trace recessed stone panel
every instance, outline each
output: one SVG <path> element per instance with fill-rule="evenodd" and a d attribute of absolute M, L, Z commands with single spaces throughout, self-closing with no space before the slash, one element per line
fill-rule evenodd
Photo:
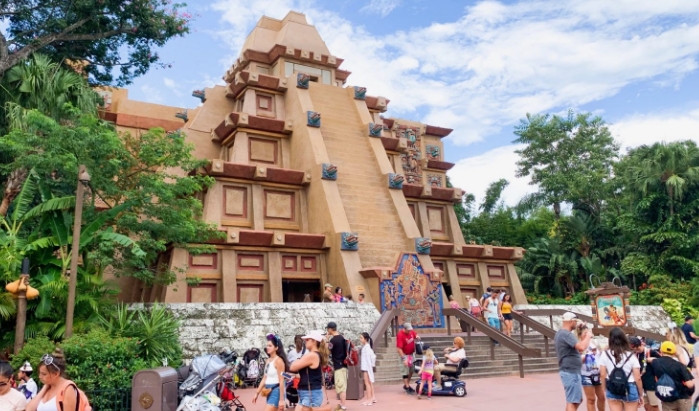
<path fill-rule="evenodd" d="M 462 287 L 460 288 L 464 302 L 468 303 L 468 300 L 472 297 L 478 299 L 479 294 L 477 288 L 467 287 Z"/>
<path fill-rule="evenodd" d="M 273 140 L 262 139 L 251 137 L 249 139 L 249 158 L 251 162 L 271 164 L 276 164 L 278 156 L 278 142 Z"/>
<path fill-rule="evenodd" d="M 218 255 L 215 253 L 211 254 L 189 255 L 189 264 L 190 268 L 199 269 L 205 268 L 208 269 L 216 269 L 217 265 Z"/>
<path fill-rule="evenodd" d="M 457 275 L 460 277 L 475 278 L 475 266 L 472 264 L 458 264 L 456 265 L 457 269 Z"/>
<path fill-rule="evenodd" d="M 261 285 L 237 285 L 237 299 L 239 303 L 255 303 L 262 302 L 263 286 Z"/>
<path fill-rule="evenodd" d="M 301 270 L 298 271 L 307 272 L 317 272 L 317 257 L 315 256 L 302 256 L 301 259 Z"/>
<path fill-rule="evenodd" d="M 503 266 L 494 266 L 488 265 L 487 268 L 488 272 L 488 276 L 494 278 L 504 278 L 505 276 L 505 267 Z"/>
<path fill-rule="evenodd" d="M 282 270 L 284 271 L 288 271 L 293 272 L 297 271 L 297 256 L 295 255 L 285 255 L 283 256 L 282 257 Z"/>
<path fill-rule="evenodd" d="M 200 284 L 195 286 L 188 286 L 187 301 L 193 303 L 212 303 L 217 302 L 216 293 L 216 285 L 212 284 Z"/>
<path fill-rule="evenodd" d="M 444 227 L 444 207 L 427 207 L 428 220 L 431 232 L 443 233 L 445 232 Z"/>
<path fill-rule="evenodd" d="M 268 219 L 295 221 L 295 193 L 293 192 L 277 191 L 265 190 L 265 218 Z"/>
<path fill-rule="evenodd" d="M 223 196 L 225 215 L 235 217 L 247 218 L 247 192 L 248 192 L 247 188 L 241 187 L 224 186 L 224 196 Z"/>
<path fill-rule="evenodd" d="M 257 271 L 261 272 L 264 271 L 264 256 L 259 254 L 237 254 L 238 264 L 238 270 L 245 271 Z"/>

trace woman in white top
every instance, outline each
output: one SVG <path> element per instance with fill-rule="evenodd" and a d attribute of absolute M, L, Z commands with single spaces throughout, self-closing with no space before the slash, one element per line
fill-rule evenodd
<path fill-rule="evenodd" d="M 14 372 L 12 366 L 7 362 L 0 362 L 0 409 L 4 411 L 24 411 L 27 405 L 27 401 L 24 395 L 11 387 L 10 382 Z"/>
<path fill-rule="evenodd" d="M 306 349 L 302 339 L 300 335 L 296 335 L 294 339 L 294 346 L 290 347 L 287 357 L 290 364 L 299 359 L 306 353 Z"/>
<path fill-rule="evenodd" d="M 285 387 L 283 373 L 289 369 L 289 365 L 280 337 L 274 334 L 268 334 L 265 350 L 269 357 L 269 359 L 265 367 L 265 373 L 262 380 L 252 401 L 253 405 L 256 402 L 260 394 L 267 397 L 265 411 L 284 410 L 286 402 L 285 399 Z"/>
<path fill-rule="evenodd" d="M 28 403 L 26 411 L 58 411 L 62 408 L 64 410 L 74 410 L 78 404 L 78 392 L 73 383 L 65 378 L 66 363 L 63 352 L 60 348 L 56 348 L 53 353 L 44 355 L 39 366 L 39 379 L 44 385 L 37 395 Z M 59 408 L 58 402 L 62 396 L 63 402 L 62 407 Z"/>
<path fill-rule="evenodd" d="M 362 345 L 360 363 L 360 368 L 362 372 L 366 389 L 366 394 L 367 401 L 361 404 L 365 406 L 371 406 L 372 404 L 377 402 L 373 385 L 374 381 L 374 372 L 373 370 L 375 366 L 376 356 L 373 350 L 373 341 L 368 333 L 365 332 L 360 335 L 360 342 Z"/>
<path fill-rule="evenodd" d="M 643 396 L 638 394 L 643 392 L 640 370 L 640 364 L 636 356 L 631 349 L 627 337 L 620 328 L 616 327 L 610 331 L 608 344 L 610 348 L 600 355 L 598 359 L 600 370 L 600 375 L 602 383 L 605 388 L 606 395 L 609 405 L 611 411 L 637 411 L 639 406 L 643 406 Z M 615 367 L 620 367 L 627 377 L 627 386 L 625 395 L 620 395 L 610 392 L 609 381 L 608 379 L 614 371 Z"/>

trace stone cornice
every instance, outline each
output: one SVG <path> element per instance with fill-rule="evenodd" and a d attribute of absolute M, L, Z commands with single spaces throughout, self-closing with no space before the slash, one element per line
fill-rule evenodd
<path fill-rule="evenodd" d="M 236 74 L 233 82 L 232 82 L 227 86 L 226 93 L 227 97 L 236 97 L 244 90 L 248 87 L 251 86 L 274 91 L 283 91 L 287 89 L 287 80 L 274 76 L 258 73 L 246 71 L 243 71 Z"/>
<path fill-rule="evenodd" d="M 442 137 L 448 136 L 453 130 L 453 129 L 446 128 L 429 125 L 426 125 L 425 134 L 428 135 Z"/>
<path fill-rule="evenodd" d="M 245 113 L 233 112 L 228 115 L 212 132 L 212 140 L 224 141 L 236 128 L 241 127 L 257 130 L 275 133 L 290 134 L 292 131 L 292 124 L 291 120 L 283 120 L 256 116 Z"/>
<path fill-rule="evenodd" d="M 373 111 L 384 112 L 387 110 L 387 106 L 390 100 L 384 97 L 376 96 L 365 96 L 365 102 L 368 109 Z M 384 124 L 386 124 L 386 119 L 384 119 Z M 389 130 L 393 124 L 391 122 L 391 126 L 389 126 Z M 336 76 L 337 78 L 337 73 Z"/>
<path fill-rule="evenodd" d="M 243 164 L 227 162 L 219 159 L 213 159 L 204 169 L 205 174 L 214 177 L 224 177 L 241 179 L 246 180 L 262 181 L 300 186 L 310 183 L 311 175 L 301 171 L 258 165 Z"/>
<path fill-rule="evenodd" d="M 437 160 L 428 160 L 427 163 L 427 168 L 429 169 L 433 169 L 447 171 L 453 168 L 455 164 L 453 163 L 446 162 Z"/>
<path fill-rule="evenodd" d="M 524 255 L 524 249 L 520 247 L 504 247 L 488 245 L 464 244 L 456 244 L 444 242 L 433 242 L 430 251 L 430 256 L 441 257 L 451 257 L 458 256 L 490 260 L 501 260 L 514 262 L 522 259 Z"/>
<path fill-rule="evenodd" d="M 457 203 L 462 201 L 463 191 L 457 188 L 451 188 L 433 187 L 411 184 L 403 184 L 402 190 L 406 198 L 430 199 L 429 200 L 445 201 Z"/>

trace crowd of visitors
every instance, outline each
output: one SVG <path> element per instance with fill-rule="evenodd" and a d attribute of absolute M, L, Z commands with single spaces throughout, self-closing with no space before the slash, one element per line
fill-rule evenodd
<path fill-rule="evenodd" d="M 584 392 L 588 411 L 603 411 L 607 402 L 611 411 L 635 411 L 642 407 L 647 411 L 658 411 L 661 406 L 663 411 L 691 411 L 691 398 L 694 393 L 694 382 L 691 372 L 694 366 L 694 356 L 689 352 L 693 348 L 687 337 L 695 338 L 690 316 L 681 330 L 672 323 L 658 351 L 647 347 L 643 339 L 633 336 L 629 338 L 620 327 L 610 329 L 607 346 L 604 351 L 592 341 L 592 333 L 585 324 L 579 321 L 574 313 L 568 312 L 562 316 L 562 327 L 556 334 L 554 340 L 559 366 L 559 374 L 564 388 L 566 400 L 566 411 L 576 411 L 582 402 Z"/>

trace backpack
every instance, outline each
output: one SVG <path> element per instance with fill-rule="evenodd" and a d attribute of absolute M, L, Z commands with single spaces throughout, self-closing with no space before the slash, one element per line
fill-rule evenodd
<path fill-rule="evenodd" d="M 76 403 L 76 407 L 75 411 L 91 411 L 92 407 L 90 406 L 89 401 L 85 393 L 77 387 L 75 383 L 69 380 L 65 388 L 58 393 L 56 397 L 56 400 L 59 406 L 59 411 L 65 411 L 63 405 L 64 401 L 65 390 L 69 387 L 74 387 L 78 393 L 78 395 Z"/>
<path fill-rule="evenodd" d="M 359 354 L 357 349 L 351 340 L 345 338 L 345 345 L 347 350 L 346 357 L 343 363 L 348 366 L 355 366 L 359 364 Z"/>
<path fill-rule="evenodd" d="M 250 379 L 257 378 L 259 375 L 260 370 L 258 361 L 254 359 L 249 362 L 248 368 L 246 374 L 247 378 Z"/>
<path fill-rule="evenodd" d="M 627 395 L 628 391 L 628 378 L 630 374 L 626 374 L 623 369 L 624 365 L 628 362 L 632 355 L 628 355 L 626 359 L 620 366 L 614 365 L 614 367 L 607 379 L 607 390 L 614 395 L 622 397 Z M 609 351 L 605 352 L 613 365 L 614 362 Z"/>
<path fill-rule="evenodd" d="M 655 392 L 657 397 L 661 402 L 665 403 L 669 402 L 673 402 L 679 399 L 679 394 L 677 386 L 674 381 L 668 374 L 664 373 L 658 380 Z"/>
<path fill-rule="evenodd" d="M 416 343 L 415 341 L 415 354 L 420 356 L 424 355 L 424 349 L 423 344 L 425 344 L 421 341 L 417 341 Z"/>

